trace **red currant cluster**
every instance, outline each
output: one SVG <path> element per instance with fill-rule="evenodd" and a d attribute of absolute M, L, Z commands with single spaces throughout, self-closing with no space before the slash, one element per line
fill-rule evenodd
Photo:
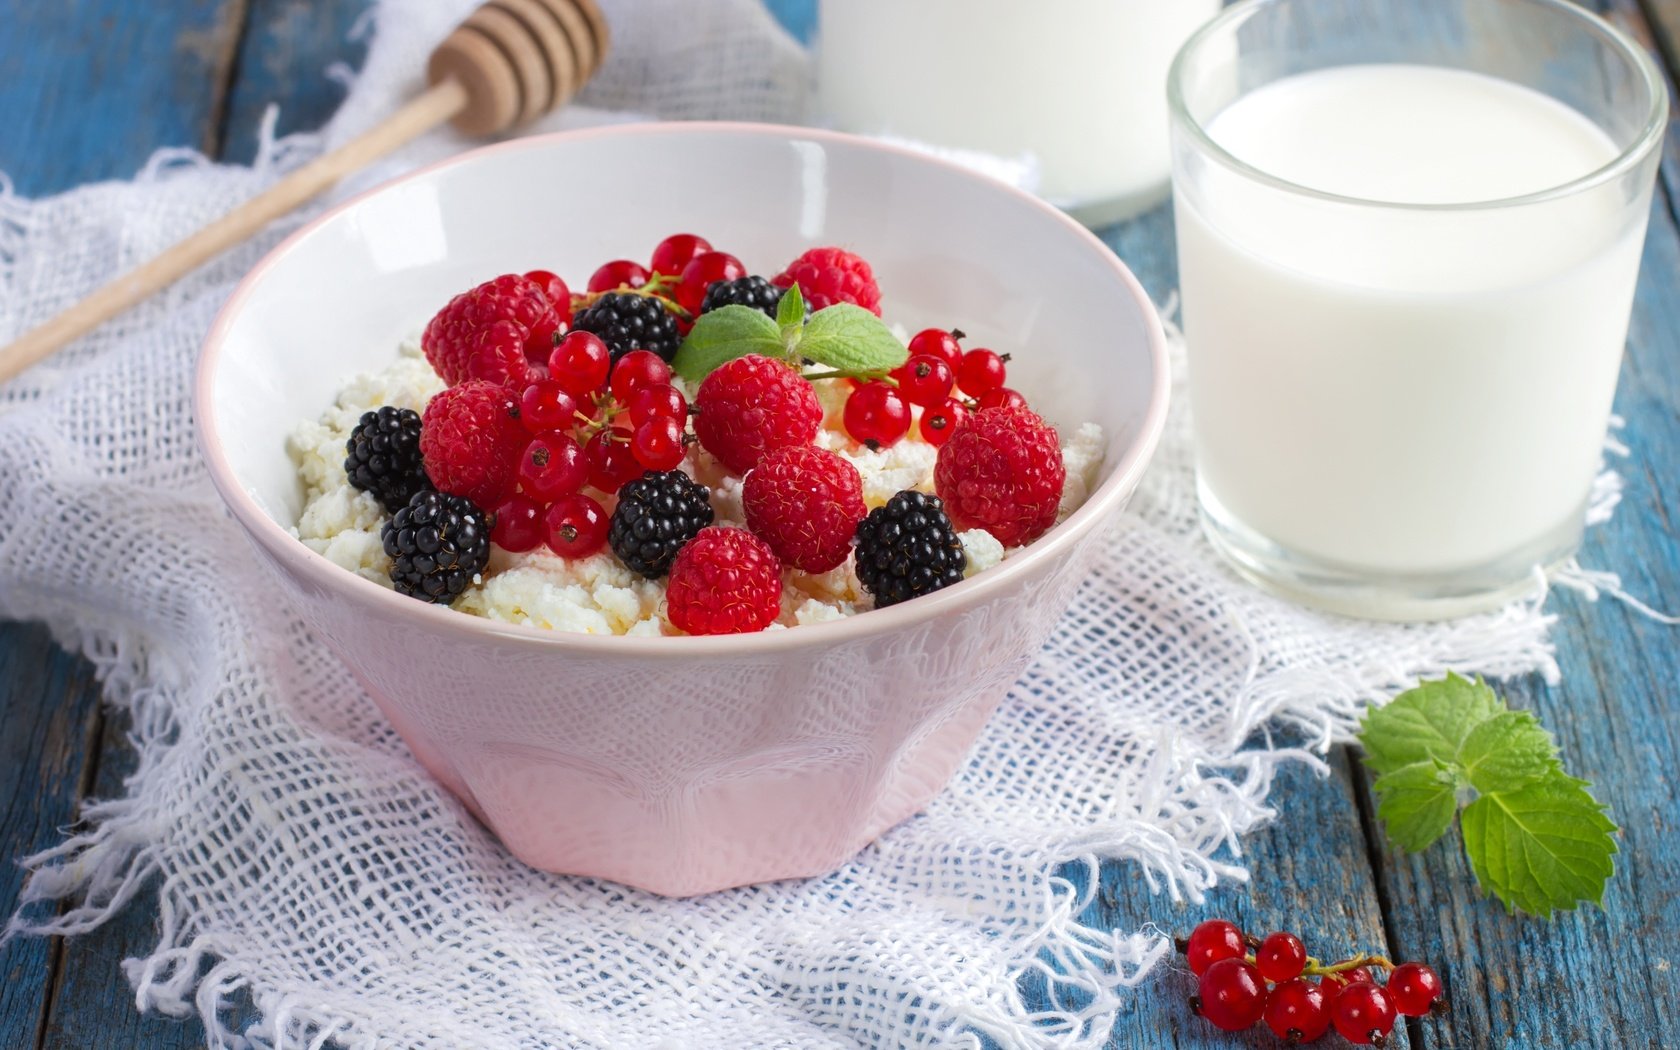
<path fill-rule="evenodd" d="M 713 282 L 734 280 L 748 275 L 745 266 L 738 258 L 726 252 L 714 250 L 705 238 L 693 234 L 679 233 L 667 237 L 656 246 L 647 267 L 628 259 L 611 260 L 597 268 L 588 281 L 587 290 L 591 295 L 624 290 L 634 290 L 657 296 L 680 309 L 675 311 L 680 327 L 686 329 L 698 313 L 707 290 Z"/>
<path fill-rule="evenodd" d="M 1301 939 L 1289 932 L 1273 932 L 1263 940 L 1248 937 L 1230 921 L 1214 919 L 1199 924 L 1178 946 L 1198 980 L 1198 993 L 1190 999 L 1193 1011 L 1225 1031 L 1245 1030 L 1262 1021 L 1274 1034 L 1289 1044 L 1312 1042 L 1326 1034 L 1332 1025 L 1351 1043 L 1382 1046 L 1400 1016 L 1420 1017 L 1444 1006 L 1444 989 L 1436 972 L 1426 965 L 1411 962 L 1395 965 L 1382 956 L 1362 954 L 1328 965 L 1308 955 Z M 1386 984 L 1378 985 L 1371 975 L 1373 967 L 1387 973 Z"/>
<path fill-rule="evenodd" d="M 1008 356 L 979 348 L 963 351 L 959 341 L 964 337 L 961 331 L 929 328 L 917 333 L 908 344 L 909 359 L 883 379 L 860 382 L 849 396 L 843 411 L 843 425 L 854 440 L 882 447 L 892 446 L 909 432 L 912 405 L 923 409 L 919 425 L 920 435 L 933 446 L 942 445 L 971 410 L 1002 406 L 1026 406 L 1024 396 L 1004 386 Z"/>

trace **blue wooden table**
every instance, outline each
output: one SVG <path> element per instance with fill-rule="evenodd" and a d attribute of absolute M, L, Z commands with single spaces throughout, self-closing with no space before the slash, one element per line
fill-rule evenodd
<path fill-rule="evenodd" d="M 1478 896 L 1463 857 L 1444 844 L 1418 857 L 1392 852 L 1375 829 L 1368 777 L 1344 753 L 1333 754 L 1331 778 L 1285 773 L 1273 796 L 1281 818 L 1245 844 L 1253 882 L 1221 889 L 1205 906 L 1179 908 L 1148 894 L 1132 869 L 1107 868 L 1095 918 L 1131 929 L 1146 921 L 1180 930 L 1207 914 L 1228 914 L 1253 929 L 1294 928 L 1312 943 L 1385 948 L 1391 956 L 1429 960 L 1443 972 L 1455 1003 L 1451 1014 L 1398 1031 L 1394 1045 L 1425 1048 L 1680 1047 L 1680 848 L 1670 836 L 1680 824 L 1680 632 L 1642 619 L 1623 605 L 1556 596 L 1562 682 L 1516 681 L 1503 687 L 1513 703 L 1532 708 L 1555 730 L 1573 770 L 1592 779 L 1623 827 L 1622 852 L 1604 906 L 1546 922 L 1510 916 Z M 342 94 L 322 73 L 332 62 L 358 63 L 362 48 L 346 39 L 366 0 L 183 0 L 153 5 L 114 0 L 8 1 L 0 10 L 0 163 L 22 195 L 50 194 L 89 180 L 130 177 L 155 147 L 187 145 L 233 162 L 250 159 L 262 110 L 278 102 L 282 131 L 314 127 L 329 116 Z M 1680 603 L 1680 208 L 1680 137 L 1672 135 L 1653 216 L 1617 408 L 1628 422 L 1627 494 L 1614 522 L 1589 534 L 1583 561 L 1620 571 L 1632 591 L 1674 609 Z M 83 798 L 117 795 L 131 762 L 121 717 L 102 714 L 90 666 L 57 650 L 39 626 L 0 626 L 0 854 L 10 858 L 55 844 Z M 116 922 L 70 941 L 20 940 L 0 951 L 0 1050 L 157 1050 L 204 1045 L 198 1024 L 137 1015 L 119 962 L 155 944 L 155 903 L 144 895 Z M 1269 1036 L 1215 1034 L 1183 1008 L 1187 980 L 1165 970 L 1140 993 L 1113 1033 L 1115 1047 L 1275 1046 Z M 1158 298 L 1174 287 L 1171 217 L 1159 211 L 1102 233 Z M 1672 72 L 1680 55 L 1680 0 L 1590 0 L 1661 54 Z M 813 0 L 772 2 L 795 32 L 808 31 Z M 22 876 L 0 864 L 0 911 L 12 911 Z"/>

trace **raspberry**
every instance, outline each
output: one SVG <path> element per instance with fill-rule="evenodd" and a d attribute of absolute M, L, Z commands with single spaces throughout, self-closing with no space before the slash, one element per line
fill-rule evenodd
<path fill-rule="evenodd" d="M 504 274 L 455 297 L 430 320 L 422 336 L 422 349 L 436 372 L 451 386 L 476 377 L 507 382 L 521 389 L 531 381 L 529 361 L 545 362 L 562 319 L 538 282 L 517 274 Z M 479 331 L 502 321 L 518 329 L 502 329 L 494 336 L 477 339 Z M 517 360 L 507 351 L 509 346 L 518 345 L 525 360 Z M 491 370 L 487 375 L 474 370 L 482 368 Z"/>
<path fill-rule="evenodd" d="M 429 490 L 417 494 L 383 526 L 381 536 L 385 553 L 392 559 L 391 574 L 392 584 L 399 593 L 437 604 L 450 604 L 487 565 L 490 545 L 490 528 L 483 511 L 468 499 Z"/>
<path fill-rule="evenodd" d="M 617 506 L 612 516 L 608 542 L 624 564 L 644 577 L 656 578 L 668 572 L 679 550 L 715 518 L 707 489 L 678 470 L 650 472 L 626 483 L 619 489 Z"/>
<path fill-rule="evenodd" d="M 787 266 L 785 271 L 773 278 L 773 283 L 783 289 L 797 283 L 810 310 L 815 311 L 840 302 L 851 303 L 880 315 L 880 292 L 871 268 L 861 257 L 836 247 L 817 247 L 805 252 Z"/>
<path fill-rule="evenodd" d="M 1028 408 L 981 408 L 957 426 L 939 452 L 935 469 L 935 488 L 948 506 L 952 520 L 962 529 L 983 528 L 1007 547 L 1018 546 L 1037 538 L 1054 524 L 1065 480 L 1065 471 L 1056 432 Z"/>
<path fill-rule="evenodd" d="M 743 529 L 713 526 L 701 530 L 675 557 L 666 596 L 668 617 L 676 627 L 695 635 L 761 632 L 779 616 L 782 585 L 780 566 L 774 553 L 764 541 Z"/>
<path fill-rule="evenodd" d="M 855 466 L 835 453 L 812 446 L 795 445 L 767 452 L 746 477 L 742 493 L 748 527 L 765 541 L 783 562 L 809 573 L 824 573 L 842 564 L 850 552 L 852 539 L 867 510 L 862 494 L 861 478 Z"/>
<path fill-rule="evenodd" d="M 860 582 L 875 596 L 876 607 L 886 607 L 961 582 L 968 559 L 939 498 L 914 490 L 904 490 L 892 497 L 884 506 L 871 511 L 857 528 L 856 570 Z"/>
<path fill-rule="evenodd" d="M 727 281 L 715 281 L 707 288 L 698 311 L 702 315 L 727 305 L 741 305 L 760 310 L 773 319 L 785 290 L 774 285 L 761 276 L 749 276 Z"/>
<path fill-rule="evenodd" d="M 574 330 L 592 332 L 606 343 L 614 363 L 631 351 L 641 349 L 650 351 L 667 361 L 673 359 L 682 340 L 676 322 L 660 300 L 651 296 L 608 292 L 577 314 L 574 320 Z"/>
<path fill-rule="evenodd" d="M 513 491 L 520 453 L 531 439 L 522 426 L 517 396 L 511 391 L 486 380 L 471 380 L 437 394 L 426 406 L 419 439 L 426 472 L 440 491 L 467 498 L 482 507 L 497 505 Z"/>
<path fill-rule="evenodd" d="M 694 430 L 702 446 L 735 472 L 743 473 L 753 467 L 766 452 L 779 447 L 811 444 L 820 428 L 823 410 L 810 384 L 784 362 L 757 355 L 748 355 L 730 360 L 705 377 L 694 398 Z"/>
<path fill-rule="evenodd" d="M 415 493 L 433 487 L 424 470 L 420 448 L 421 418 L 413 410 L 386 406 L 363 414 L 346 444 L 347 455 L 344 466 L 349 481 L 357 489 L 371 493 L 393 514 L 406 505 Z"/>

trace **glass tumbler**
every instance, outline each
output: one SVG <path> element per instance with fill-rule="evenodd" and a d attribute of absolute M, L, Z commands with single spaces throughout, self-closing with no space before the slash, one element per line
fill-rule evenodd
<path fill-rule="evenodd" d="M 1245 0 L 1204 27 L 1180 50 L 1169 77 L 1175 211 L 1201 514 L 1210 540 L 1245 577 L 1295 600 L 1352 616 L 1398 620 L 1442 619 L 1494 607 L 1537 587 L 1537 575 L 1575 552 L 1601 456 L 1626 333 L 1668 106 L 1660 74 L 1647 53 L 1605 21 L 1563 0 Z"/>

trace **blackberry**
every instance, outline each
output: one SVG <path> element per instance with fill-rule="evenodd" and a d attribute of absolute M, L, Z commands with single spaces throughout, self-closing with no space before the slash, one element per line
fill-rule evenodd
<path fill-rule="evenodd" d="M 606 293 L 574 317 L 573 328 L 594 333 L 606 343 L 613 363 L 632 350 L 645 348 L 668 362 L 673 359 L 682 340 L 675 318 L 667 310 L 660 299 L 650 296 L 621 293 Z"/>
<path fill-rule="evenodd" d="M 702 315 L 726 305 L 742 305 L 757 309 L 774 319 L 781 299 L 785 290 L 770 283 L 766 278 L 759 276 L 749 276 L 729 281 L 714 281 L 708 286 L 699 311 Z"/>
<path fill-rule="evenodd" d="M 344 468 L 351 484 L 358 489 L 372 494 L 393 514 L 407 505 L 414 494 L 433 487 L 423 468 L 420 446 L 421 417 L 412 410 L 387 406 L 363 414 L 347 441 Z"/>
<path fill-rule="evenodd" d="M 449 605 L 487 565 L 490 551 L 490 529 L 486 513 L 466 498 L 429 490 L 418 493 L 383 526 L 382 541 L 386 554 L 392 558 L 391 578 L 397 592 L 432 603 Z"/>
<path fill-rule="evenodd" d="M 858 527 L 856 535 L 856 571 L 861 584 L 874 595 L 876 607 L 884 607 L 933 592 L 962 580 L 967 562 L 964 550 L 938 496 L 907 489 L 896 494 L 883 506 L 870 512 Z"/>
<path fill-rule="evenodd" d="M 657 578 L 666 574 L 680 549 L 715 518 L 707 488 L 677 470 L 649 472 L 625 484 L 619 489 L 617 506 L 612 517 L 608 540 L 612 548 L 625 565 L 644 577 Z"/>

